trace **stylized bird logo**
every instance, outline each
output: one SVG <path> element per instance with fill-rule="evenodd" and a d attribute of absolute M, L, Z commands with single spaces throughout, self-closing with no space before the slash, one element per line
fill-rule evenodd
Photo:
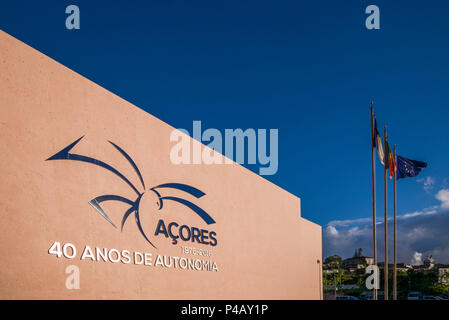
<path fill-rule="evenodd" d="M 137 194 L 137 198 L 133 201 L 118 195 L 105 195 L 99 196 L 89 201 L 89 204 L 95 208 L 104 218 L 116 228 L 116 226 L 110 218 L 104 211 L 100 205 L 104 201 L 119 201 L 129 204 L 130 208 L 124 213 L 121 223 L 121 232 L 128 217 L 133 213 L 139 230 L 143 237 L 155 248 L 156 248 L 148 238 L 143 230 L 140 220 L 139 205 L 142 197 L 146 190 L 143 178 L 137 166 L 130 156 L 121 148 L 110 140 L 109 143 L 124 156 L 131 165 L 138 176 L 142 185 L 144 191 L 140 192 L 125 176 L 113 167 L 102 161 L 89 157 L 69 152 L 84 136 L 78 139 L 63 149 L 47 159 L 45 161 L 58 160 L 66 160 L 79 161 L 92 164 L 103 168 L 112 172 L 128 184 L 133 190 Z M 148 189 L 155 193 L 159 200 L 159 210 L 163 209 L 163 202 L 164 200 L 177 202 L 189 208 L 198 215 L 209 225 L 215 223 L 214 219 L 205 211 L 193 203 L 182 198 L 170 196 L 161 196 L 160 189 L 168 188 L 180 190 L 198 198 L 204 197 L 205 193 L 200 190 L 189 185 L 178 183 L 165 183 Z"/>

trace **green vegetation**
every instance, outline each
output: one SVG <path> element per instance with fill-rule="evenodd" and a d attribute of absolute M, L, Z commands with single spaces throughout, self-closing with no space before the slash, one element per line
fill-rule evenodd
<path fill-rule="evenodd" d="M 337 289 L 337 294 L 349 295 L 357 297 L 361 297 L 363 293 L 368 291 L 365 284 L 366 279 L 369 275 L 365 274 L 365 267 L 351 271 L 347 270 L 342 267 L 342 258 L 337 255 L 333 255 L 324 259 L 323 270 L 323 280 L 324 292 L 331 295 L 335 294 L 335 286 Z M 438 279 L 437 273 L 430 270 L 415 270 L 411 269 L 407 271 L 397 270 L 397 279 L 398 299 L 407 299 L 408 292 L 413 291 L 420 291 L 423 295 L 440 296 L 447 296 L 449 288 L 449 275 L 445 274 L 442 279 Z M 389 295 L 391 300 L 393 291 L 393 270 L 389 269 Z M 383 291 L 384 277 L 383 269 L 380 269 L 380 287 L 379 291 Z"/>
<path fill-rule="evenodd" d="M 341 257 L 337 255 L 327 257 L 324 261 L 324 267 L 332 268 L 336 267 L 334 266 L 340 267 L 342 263 L 342 259 Z"/>

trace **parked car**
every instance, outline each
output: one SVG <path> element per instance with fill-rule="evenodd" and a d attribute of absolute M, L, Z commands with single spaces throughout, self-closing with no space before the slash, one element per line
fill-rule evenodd
<path fill-rule="evenodd" d="M 423 295 L 422 300 L 439 300 L 438 297 L 432 296 L 424 296 Z"/>
<path fill-rule="evenodd" d="M 415 291 L 411 291 L 413 292 L 409 292 L 408 295 L 407 300 L 420 300 L 422 296 L 421 292 Z"/>
<path fill-rule="evenodd" d="M 338 296 L 337 295 L 336 300 L 360 300 L 356 297 L 352 296 Z"/>
<path fill-rule="evenodd" d="M 361 300 L 373 300 L 373 292 L 371 291 L 364 291 L 366 292 L 362 292 L 359 298 Z M 383 300 L 384 298 L 384 296 L 383 291 L 378 291 L 377 298 L 379 300 Z"/>

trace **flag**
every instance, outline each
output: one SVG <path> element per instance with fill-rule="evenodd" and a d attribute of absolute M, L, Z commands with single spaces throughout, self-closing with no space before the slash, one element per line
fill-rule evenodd
<path fill-rule="evenodd" d="M 397 166 L 398 170 L 397 179 L 409 177 L 414 177 L 418 175 L 421 171 L 422 169 L 427 167 L 427 163 L 421 161 L 413 160 L 402 157 L 398 155 L 397 158 Z"/>
<path fill-rule="evenodd" d="M 378 155 L 381 163 L 384 165 L 384 152 L 383 150 L 381 138 L 378 129 L 377 125 L 377 121 L 378 120 L 374 119 L 374 128 L 372 146 L 373 148 L 377 148 Z"/>
<path fill-rule="evenodd" d="M 392 153 L 388 143 L 388 141 L 386 141 L 386 151 L 385 149 L 386 155 L 386 161 L 388 161 L 387 166 L 389 170 L 389 177 L 391 180 L 394 174 L 394 171 L 396 171 L 396 165 L 393 153 Z"/>

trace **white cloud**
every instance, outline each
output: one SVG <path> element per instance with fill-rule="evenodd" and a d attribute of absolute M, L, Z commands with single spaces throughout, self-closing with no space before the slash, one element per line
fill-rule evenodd
<path fill-rule="evenodd" d="M 411 259 L 411 264 L 414 265 L 421 265 L 423 264 L 422 259 L 422 253 L 416 252 L 414 252 L 412 260 Z"/>
<path fill-rule="evenodd" d="M 334 237 L 338 237 L 339 234 L 337 229 L 333 226 L 329 226 L 325 228 L 325 232 L 330 236 Z"/>
<path fill-rule="evenodd" d="M 365 231 L 365 229 L 357 227 L 353 227 L 349 229 L 347 233 L 349 234 L 347 235 L 351 237 L 353 236 L 364 235 Z"/>
<path fill-rule="evenodd" d="M 436 195 L 435 197 L 440 201 L 441 201 L 441 207 L 444 208 L 449 208 L 449 189 L 441 189 Z"/>
<path fill-rule="evenodd" d="M 417 182 L 421 183 L 421 182 L 423 183 L 423 187 L 426 192 L 429 193 L 431 192 L 435 184 L 435 179 L 429 176 L 425 177 L 427 178 L 422 178 L 417 180 Z"/>
<path fill-rule="evenodd" d="M 411 213 L 407 213 L 403 215 L 398 216 L 397 219 L 399 220 L 412 218 L 420 216 L 424 216 L 431 215 L 438 213 L 438 211 L 433 209 L 433 210 L 426 209 L 422 211 L 418 211 Z M 388 219 L 390 220 L 394 219 L 392 218 Z"/>
<path fill-rule="evenodd" d="M 425 228 L 419 226 L 414 228 L 413 228 L 405 233 L 404 235 L 408 242 L 409 241 L 416 241 L 425 237 L 427 232 Z"/>
<path fill-rule="evenodd" d="M 398 262 L 409 263 L 414 256 L 416 252 L 422 254 L 422 258 L 431 255 L 435 258 L 438 263 L 449 263 L 449 211 L 446 209 L 442 209 L 438 207 L 430 207 L 423 210 L 405 214 L 398 216 L 397 233 Z M 326 226 L 323 230 L 323 253 L 324 257 L 335 254 L 347 258 L 352 256 L 356 248 L 362 248 L 364 255 L 372 256 L 372 231 L 371 218 L 362 218 L 360 219 L 333 221 Z M 377 225 L 377 238 L 378 262 L 384 261 L 383 252 L 383 244 L 384 234 L 383 219 L 379 219 Z M 389 259 L 392 260 L 393 246 L 393 229 L 392 222 L 389 218 Z M 352 220 L 357 225 L 349 225 Z"/>
<path fill-rule="evenodd" d="M 334 220 L 329 222 L 326 226 L 339 227 L 347 227 L 359 225 L 372 224 L 372 218 L 370 217 L 368 218 L 349 219 L 343 220 Z M 416 211 L 411 213 L 407 213 L 402 215 L 398 215 L 396 219 L 401 220 L 422 216 L 432 215 L 438 213 L 437 208 L 439 206 L 431 206 L 433 207 L 426 208 L 421 211 Z M 376 218 L 376 224 L 382 224 L 384 219 L 382 218 Z M 393 217 L 389 217 L 388 220 L 391 221 L 393 220 Z"/>
<path fill-rule="evenodd" d="M 356 219 L 338 220 L 331 221 L 326 225 L 330 226 L 337 227 L 344 227 L 357 224 L 363 224 L 368 223 L 372 221 L 372 218 L 358 218 L 360 219 Z"/>

